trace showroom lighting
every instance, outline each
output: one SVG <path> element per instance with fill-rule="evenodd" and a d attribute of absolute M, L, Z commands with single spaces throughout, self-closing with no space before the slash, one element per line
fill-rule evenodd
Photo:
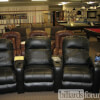
<path fill-rule="evenodd" d="M 63 6 L 64 5 L 68 3 L 69 2 L 61 2 Z"/>
<path fill-rule="evenodd" d="M 63 4 L 58 4 L 60 6 Z"/>
<path fill-rule="evenodd" d="M 64 5 L 70 3 L 68 2 L 62 2 L 57 5 Z"/>
<path fill-rule="evenodd" d="M 87 4 L 92 4 L 96 2 L 89 1 L 91 2 L 87 2 Z"/>
<path fill-rule="evenodd" d="M 85 6 L 82 6 L 81 9 L 85 9 Z"/>
<path fill-rule="evenodd" d="M 46 0 L 31 0 L 34 1 L 48 1 Z"/>
<path fill-rule="evenodd" d="M 95 7 L 91 6 L 90 9 L 93 9 Z"/>
<path fill-rule="evenodd" d="M 10 0 L 0 0 L 0 2 L 8 2 Z"/>
<path fill-rule="evenodd" d="M 95 6 L 90 6 L 90 9 L 97 9 L 97 7 Z"/>

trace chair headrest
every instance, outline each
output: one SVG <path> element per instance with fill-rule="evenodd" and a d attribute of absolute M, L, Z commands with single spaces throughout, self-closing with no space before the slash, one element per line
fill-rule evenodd
<path fill-rule="evenodd" d="M 12 50 L 13 49 L 13 45 L 11 41 L 6 39 L 0 39 L 0 51 L 8 50 Z"/>
<path fill-rule="evenodd" d="M 25 45 L 26 49 L 50 49 L 51 47 L 51 43 L 49 38 L 45 36 L 37 36 L 30 38 L 27 40 Z"/>
<path fill-rule="evenodd" d="M 12 32 L 7 32 L 2 35 L 3 38 L 10 38 L 8 37 L 20 38 L 20 33 L 19 32 L 11 31 Z"/>
<path fill-rule="evenodd" d="M 56 34 L 57 35 L 61 36 L 60 35 L 62 36 L 63 35 L 68 35 L 69 36 L 74 34 L 72 31 L 68 30 L 59 30 L 61 31 L 57 31 Z"/>
<path fill-rule="evenodd" d="M 87 38 L 82 36 L 69 36 L 65 37 L 65 38 L 63 42 L 63 48 L 71 48 L 76 49 L 74 48 L 80 49 L 84 49 L 89 50 L 89 42 Z"/>
<path fill-rule="evenodd" d="M 30 37 L 35 36 L 47 36 L 47 33 L 45 31 L 41 30 L 35 30 L 30 33 Z"/>

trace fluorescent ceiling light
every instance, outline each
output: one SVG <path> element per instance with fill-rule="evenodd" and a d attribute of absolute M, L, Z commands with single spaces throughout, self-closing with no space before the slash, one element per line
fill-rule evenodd
<path fill-rule="evenodd" d="M 61 2 L 57 5 L 64 5 L 70 3 L 68 2 Z"/>
<path fill-rule="evenodd" d="M 0 2 L 8 2 L 10 0 L 0 0 Z"/>
<path fill-rule="evenodd" d="M 60 2 L 64 5 L 68 3 L 69 2 Z"/>
<path fill-rule="evenodd" d="M 87 4 L 92 4 L 96 2 L 89 1 L 91 2 L 87 2 Z"/>
<path fill-rule="evenodd" d="M 60 6 L 63 4 L 58 4 Z"/>
<path fill-rule="evenodd" d="M 46 0 L 31 0 L 34 1 L 48 1 Z"/>
<path fill-rule="evenodd" d="M 69 0 L 73 2 L 81 1 L 83 0 Z"/>

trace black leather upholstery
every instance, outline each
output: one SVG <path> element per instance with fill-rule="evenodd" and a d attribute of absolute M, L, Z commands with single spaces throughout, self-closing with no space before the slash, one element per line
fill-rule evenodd
<path fill-rule="evenodd" d="M 89 53 L 89 45 L 88 40 L 87 42 L 85 38 L 82 39 L 82 37 L 78 38 L 80 37 L 74 36 L 72 40 L 72 37 L 68 37 L 65 41 L 64 39 L 63 50 L 64 64 L 84 64 L 88 63 Z"/>
<path fill-rule="evenodd" d="M 93 74 L 91 70 L 90 70 L 88 65 L 65 65 L 64 68 L 64 72 L 63 81 L 67 81 L 78 82 L 92 82 L 93 78 Z"/>
<path fill-rule="evenodd" d="M 41 37 L 34 37 L 33 41 L 32 39 L 27 40 L 26 45 L 26 53 L 25 51 L 26 54 L 25 55 L 26 65 L 39 64 L 49 64 L 51 60 L 51 56 L 50 47 L 51 47 L 50 43 L 46 37 L 43 37 L 45 38 L 41 40 L 40 41 Z"/>
<path fill-rule="evenodd" d="M 73 36 L 72 38 L 72 36 L 68 36 L 68 38 L 64 40 L 64 42 L 63 47 L 65 48 L 69 48 L 73 49 L 71 48 L 76 49 L 87 49 L 85 50 L 89 51 L 89 43 L 85 37 L 84 39 L 81 35 L 81 37 L 77 36 Z"/>
<path fill-rule="evenodd" d="M 24 91 L 24 72 L 23 65 L 23 61 L 19 60 L 17 61 L 15 61 L 15 70 L 16 74 L 17 88 L 17 92 L 19 93 L 23 93 Z"/>
<path fill-rule="evenodd" d="M 41 39 L 41 36 L 35 36 L 34 38 L 31 38 L 27 40 L 27 42 L 26 42 L 25 47 L 26 47 L 26 49 L 50 49 L 51 48 L 51 44 L 49 43 L 51 41 L 47 38 L 45 36 L 42 36 L 43 37 L 43 39 Z M 40 40 L 41 39 L 41 40 Z"/>
<path fill-rule="evenodd" d="M 16 91 L 19 93 L 21 93 L 25 91 L 46 91 L 53 90 L 57 93 L 58 89 L 83 89 L 86 91 L 99 92 L 100 84 L 100 65 L 94 65 L 92 62 L 92 61 L 89 56 L 89 45 L 88 41 L 85 37 L 75 36 L 68 36 L 64 39 L 63 44 L 63 51 L 62 64 L 61 62 L 57 63 L 51 59 L 51 43 L 48 37 L 41 36 L 40 38 L 39 36 L 37 37 L 29 38 L 26 42 L 25 58 L 24 61 L 17 61 L 14 63 L 13 45 L 12 44 L 10 40 L 2 39 L 0 39 L 0 93 L 12 92 Z"/>
<path fill-rule="evenodd" d="M 34 91 L 49 90 L 53 90 L 54 82 L 54 68 L 51 57 L 51 43 L 48 37 L 42 36 L 36 36 L 38 37 L 29 38 L 26 42 L 25 48 L 26 48 L 25 52 L 24 69 L 24 87 L 25 91 Z"/>
<path fill-rule="evenodd" d="M 13 57 L 11 55 L 14 53 L 10 51 L 3 51 L 1 52 L 0 53 L 0 67 L 12 66 L 13 64 Z"/>
<path fill-rule="evenodd" d="M 39 49 L 41 50 L 34 49 L 36 50 L 27 50 L 25 60 L 26 58 L 26 63 L 27 65 L 36 64 L 49 64 L 50 62 L 50 54 L 49 50 Z M 30 52 L 30 53 L 29 54 L 29 52 Z"/>
<path fill-rule="evenodd" d="M 62 58 L 63 62 L 63 74 L 62 78 L 63 76 L 62 83 L 62 88 L 67 89 L 84 89 L 86 91 L 99 92 L 99 87 L 100 81 L 99 81 L 98 82 L 96 78 L 98 78 L 98 80 L 99 80 L 100 76 L 99 71 L 100 73 L 100 68 L 98 67 L 95 68 L 89 56 L 89 45 L 88 41 L 85 37 L 77 36 L 69 36 L 65 38 L 63 42 L 63 60 Z M 97 73 L 95 71 L 96 69 Z"/>
<path fill-rule="evenodd" d="M 7 68 L 0 68 L 0 77 L 1 75 L 0 80 L 0 84 L 4 84 L 9 83 L 7 84 L 15 83 L 16 82 L 15 78 L 16 78 L 14 74 L 11 69 L 12 68 L 7 67 L 9 68 L 5 67 Z"/>
<path fill-rule="evenodd" d="M 14 62 L 13 47 L 13 43 L 12 45 L 11 41 L 4 39 L 0 39 L 0 93 L 3 93 L 16 91 L 16 77 L 14 67 Z"/>
<path fill-rule="evenodd" d="M 85 89 L 83 90 L 91 92 L 92 90 L 91 86 L 92 87 L 93 87 L 93 83 L 89 83 L 81 82 L 69 82 L 63 81 L 62 83 L 63 87 L 61 88 L 68 89 Z"/>
<path fill-rule="evenodd" d="M 53 77 L 55 77 L 53 76 L 53 70 L 52 69 L 50 69 L 51 66 L 48 65 L 32 65 L 32 66 L 29 66 L 30 68 L 28 68 L 27 70 L 25 70 L 25 72 L 24 72 L 24 79 L 25 79 L 25 82 L 40 82 L 41 81 L 41 82 L 52 82 L 53 81 Z M 28 67 L 28 66 L 27 66 Z M 44 77 L 45 76 L 45 77 Z"/>

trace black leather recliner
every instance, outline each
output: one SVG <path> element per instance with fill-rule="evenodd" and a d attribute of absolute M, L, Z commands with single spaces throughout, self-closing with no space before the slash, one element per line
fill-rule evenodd
<path fill-rule="evenodd" d="M 17 88 L 16 79 L 16 74 L 14 66 L 14 59 L 13 48 L 13 44 L 11 43 L 12 42 L 6 39 L 0 39 L 0 93 L 13 92 L 15 92 Z"/>
<path fill-rule="evenodd" d="M 24 91 L 44 91 L 53 90 L 57 91 L 57 90 L 59 86 L 59 85 L 58 85 L 57 85 L 59 81 L 59 67 L 61 66 L 55 65 L 54 65 L 52 60 L 51 57 L 51 43 L 49 38 L 44 36 L 39 36 L 31 38 L 30 38 L 26 41 L 25 48 L 25 56 L 23 64 L 21 63 L 17 64 L 18 67 L 19 65 L 18 75 L 20 75 L 20 81 L 25 81 L 23 85 L 22 82 L 19 83 L 20 92 L 21 90 L 22 92 L 24 88 Z M 61 85 L 60 83 L 60 87 Z"/>
<path fill-rule="evenodd" d="M 84 37 L 76 36 L 69 36 L 65 38 L 63 42 L 63 58 L 62 56 L 63 64 L 63 68 L 62 66 L 63 70 L 62 83 L 62 88 L 65 89 L 84 89 L 85 91 L 98 92 L 99 92 L 100 78 L 100 70 L 99 66 L 94 66 L 89 56 L 89 44 L 88 40 Z"/>

